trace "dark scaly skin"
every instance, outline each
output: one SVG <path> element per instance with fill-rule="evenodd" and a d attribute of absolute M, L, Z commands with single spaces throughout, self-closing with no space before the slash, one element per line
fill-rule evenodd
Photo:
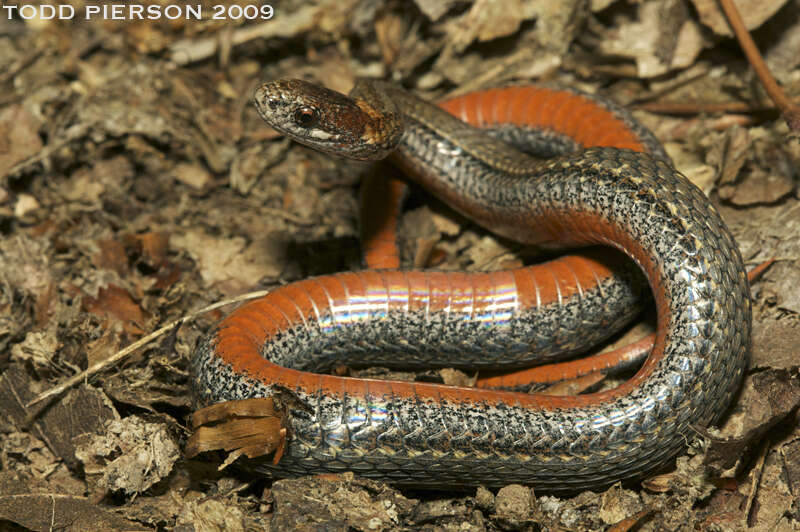
<path fill-rule="evenodd" d="M 205 403 L 270 394 L 286 406 L 291 432 L 286 453 L 274 470 L 278 475 L 347 470 L 397 483 L 431 486 L 529 484 L 542 491 L 565 492 L 606 486 L 618 480 L 641 477 L 667 462 L 682 448 L 694 425 L 707 425 L 719 418 L 736 390 L 746 364 L 751 325 L 749 288 L 740 254 L 726 226 L 702 193 L 666 161 L 640 153 L 612 148 L 596 148 L 542 162 L 493 141 L 410 95 L 378 81 L 356 91 L 374 106 L 392 102 L 406 127 L 392 158 L 432 192 L 493 231 L 524 242 L 563 246 L 606 244 L 623 250 L 642 267 L 652 288 L 658 311 L 658 331 L 652 355 L 634 378 L 615 390 L 569 398 L 394 383 L 374 383 L 319 376 L 316 381 L 287 369 L 284 373 L 241 365 L 220 346 L 226 329 L 214 333 L 200 345 L 194 361 L 197 394 Z M 275 82 L 257 90 L 257 102 L 267 120 L 266 102 L 279 90 L 281 98 L 302 101 L 303 84 Z M 376 327 L 392 327 L 414 347 L 420 326 L 404 320 L 408 313 L 368 318 Z M 445 323 L 437 332 L 457 342 L 460 331 Z M 385 152 L 386 141 L 379 138 L 376 151 Z M 359 145 L 355 151 L 369 155 L 370 146 Z"/>

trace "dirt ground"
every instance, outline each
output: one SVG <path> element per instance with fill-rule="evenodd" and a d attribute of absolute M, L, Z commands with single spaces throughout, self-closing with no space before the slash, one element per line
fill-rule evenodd
<path fill-rule="evenodd" d="M 743 530 L 800 530 L 800 379 L 800 203 L 797 191 L 800 144 L 764 94 L 714 0 L 413 0 L 330 0 L 273 2 L 271 19 L 261 3 L 224 3 L 225 20 L 213 20 L 214 4 L 202 2 L 202 20 L 173 19 L 111 20 L 91 11 L 101 3 L 72 0 L 72 20 L 12 17 L 10 8 L 0 13 L 0 486 L 0 529 L 17 530 Z M 274 481 L 233 468 L 218 469 L 224 457 L 212 454 L 186 459 L 187 419 L 192 411 L 186 364 L 199 337 L 233 306 L 201 314 L 42 404 L 30 400 L 156 330 L 211 303 L 311 276 L 361 268 L 358 235 L 358 184 L 366 165 L 336 160 L 287 141 L 262 124 L 251 102 L 257 83 L 279 77 L 303 77 L 346 92 L 358 75 L 391 79 L 432 100 L 488 86 L 539 80 L 601 93 L 625 105 L 660 138 L 678 168 L 707 193 L 733 231 L 749 269 L 772 257 L 776 262 L 753 284 L 754 330 L 750 367 L 741 392 L 721 427 L 697 436 L 671 467 L 643 482 L 558 499 L 521 486 L 446 492 L 409 491 L 348 475 Z M 401 223 L 405 265 L 485 271 L 530 262 L 537 252 L 496 238 L 415 189 Z M 800 98 L 800 0 L 741 0 L 738 4 L 774 75 L 792 99 Z M 449 372 L 429 371 L 420 378 L 450 383 Z M 140 3 L 165 11 L 169 1 Z M 644 319 L 623 340 L 642 334 Z"/>

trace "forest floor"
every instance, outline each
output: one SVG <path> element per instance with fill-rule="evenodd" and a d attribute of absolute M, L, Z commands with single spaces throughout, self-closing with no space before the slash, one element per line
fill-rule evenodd
<path fill-rule="evenodd" d="M 472 1 L 317 0 L 275 3 L 269 20 L 212 20 L 213 3 L 203 3 L 204 20 L 86 20 L 87 1 L 73 0 L 74 20 L 23 20 L 0 14 L 0 468 L 0 529 L 330 530 L 630 530 L 800 530 L 800 379 L 800 203 L 797 192 L 800 143 L 770 104 L 712 0 Z M 366 165 L 337 160 L 289 142 L 263 124 L 251 102 L 254 88 L 265 79 L 301 77 L 347 93 L 358 75 L 392 79 L 430 100 L 501 84 L 542 81 L 600 93 L 628 107 L 663 142 L 675 165 L 710 197 L 733 232 L 749 269 L 770 258 L 776 261 L 752 286 L 754 322 L 750 365 L 741 391 L 718 429 L 698 436 L 672 465 L 646 481 L 557 499 L 522 486 L 449 492 L 406 490 L 348 475 L 273 480 L 232 468 L 219 469 L 220 456 L 204 454 L 188 460 L 183 453 L 192 405 L 187 367 L 195 343 L 230 307 L 204 313 L 39 406 L 30 400 L 162 326 L 215 302 L 317 275 L 361 268 L 358 234 L 358 184 Z M 473 270 L 506 268 L 536 260 L 537 252 L 495 237 L 415 188 L 400 224 L 404 265 Z M 740 1 L 746 21 L 770 67 L 791 98 L 800 97 L 800 1 Z M 644 318 L 620 338 L 640 336 L 648 325 Z M 429 370 L 423 379 L 446 382 L 448 374 Z"/>

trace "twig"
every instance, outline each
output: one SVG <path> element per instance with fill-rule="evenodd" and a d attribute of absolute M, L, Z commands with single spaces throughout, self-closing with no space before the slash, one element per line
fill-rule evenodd
<path fill-rule="evenodd" d="M 678 89 L 705 77 L 710 73 L 710 66 L 705 63 L 700 63 L 678 76 L 676 79 L 664 84 L 659 90 L 652 90 L 646 93 L 633 97 L 626 105 L 630 107 L 636 104 L 642 104 L 655 101 L 660 98 L 674 92 Z"/>
<path fill-rule="evenodd" d="M 286 221 L 297 225 L 306 226 L 314 225 L 314 221 L 302 218 L 298 216 L 280 209 L 258 206 L 261 213 L 283 218 Z"/>
<path fill-rule="evenodd" d="M 771 447 L 771 443 L 768 437 L 761 445 L 757 462 L 753 469 L 751 482 L 745 508 L 743 513 L 744 519 L 748 527 L 755 526 L 750 523 L 752 506 L 757 494 L 762 477 L 763 469 L 768 452 Z"/>
<path fill-rule="evenodd" d="M 656 509 L 652 507 L 648 507 L 633 515 L 618 522 L 607 529 L 607 532 L 627 532 L 638 525 L 642 523 L 644 519 L 648 517 L 656 511 Z"/>
<path fill-rule="evenodd" d="M 44 147 L 36 153 L 17 163 L 3 174 L 0 174 L 0 181 L 14 175 L 32 165 L 38 163 L 44 163 L 51 155 L 72 141 L 85 135 L 90 128 L 87 126 L 81 125 L 69 130 L 67 136 L 58 140 L 52 142 Z"/>
<path fill-rule="evenodd" d="M 25 94 L 10 94 L 10 95 L 0 98 L 0 107 L 4 107 L 4 106 L 12 104 L 22 100 L 25 98 Z"/>
<path fill-rule="evenodd" d="M 28 66 L 36 61 L 44 52 L 44 48 L 39 48 L 32 51 L 28 54 L 20 59 L 15 63 L 6 71 L 0 74 L 0 85 L 13 78 L 20 72 Z"/>
<path fill-rule="evenodd" d="M 108 367 L 122 360 L 140 348 L 178 326 L 200 315 L 227 305 L 268 295 L 269 291 L 256 291 L 210 305 L 172 322 L 131 344 L 110 357 L 95 364 L 80 373 L 75 375 L 64 382 L 40 394 L 25 405 L 28 408 L 47 399 L 60 394 L 66 390 Z"/>
<path fill-rule="evenodd" d="M 732 0 L 719 0 L 720 4 L 737 39 L 766 92 L 780 110 L 790 129 L 796 132 L 800 131 L 800 108 L 789 100 L 772 75 L 762 57 L 743 21 L 737 8 Z"/>
<path fill-rule="evenodd" d="M 768 102 L 761 102 L 752 104 L 745 102 L 701 102 L 651 102 L 636 104 L 630 106 L 635 109 L 658 113 L 679 114 L 725 113 L 755 113 L 776 110 L 775 106 Z"/>

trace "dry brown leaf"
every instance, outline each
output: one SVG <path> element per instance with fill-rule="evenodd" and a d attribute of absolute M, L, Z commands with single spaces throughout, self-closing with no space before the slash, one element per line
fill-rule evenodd
<path fill-rule="evenodd" d="M 105 395 L 87 384 L 68 393 L 61 400 L 43 412 L 36 420 L 32 427 L 31 432 L 47 444 L 53 453 L 71 467 L 76 466 L 73 438 L 81 434 L 99 432 L 106 420 L 114 419 L 117 414 Z M 21 427 L 26 425 L 28 416 L 32 413 L 24 405 L 36 395 L 36 385 L 29 375 L 17 364 L 4 370 L 0 377 L 0 410 L 14 426 Z"/>
<path fill-rule="evenodd" d="M 242 253 L 246 245 L 245 239 L 241 237 L 219 238 L 198 230 L 190 230 L 183 234 L 177 233 L 171 238 L 171 245 L 178 249 L 188 252 L 198 264 L 200 273 L 207 286 L 213 286 L 219 283 L 234 281 L 243 287 L 255 285 L 264 273 L 264 269 L 257 265 L 245 263 L 242 259 Z"/>
<path fill-rule="evenodd" d="M 487 235 L 481 238 L 476 245 L 472 246 L 463 253 L 463 257 L 471 261 L 470 270 L 485 271 L 490 271 L 507 268 L 521 267 L 522 263 L 520 259 L 514 256 L 513 252 L 509 247 L 498 241 L 495 237 Z"/>
<path fill-rule="evenodd" d="M 174 179 L 198 191 L 206 191 L 212 184 L 213 179 L 211 174 L 201 165 L 194 163 L 179 163 L 173 169 L 171 174 Z"/>
<path fill-rule="evenodd" d="M 771 270 L 771 276 L 774 280 L 773 288 L 778 297 L 777 302 L 778 307 L 792 312 L 795 316 L 800 313 L 800 278 L 800 261 L 796 260 L 783 261 L 775 265 Z M 795 338 L 795 348 L 797 347 L 800 335 Z"/>
<path fill-rule="evenodd" d="M 96 242 L 99 251 L 92 256 L 92 264 L 99 269 L 109 269 L 114 271 L 123 278 L 129 272 L 129 266 L 126 249 L 123 243 L 117 240 L 111 239 L 103 239 Z"/>
<path fill-rule="evenodd" d="M 602 494 L 601 501 L 601 505 L 598 514 L 604 523 L 610 525 L 618 523 L 644 510 L 642 501 L 638 494 L 632 491 L 624 489 L 620 487 L 616 487 L 608 490 Z"/>
<path fill-rule="evenodd" d="M 635 59 L 638 77 L 650 78 L 664 74 L 672 70 L 685 68 L 693 64 L 705 45 L 699 26 L 694 21 L 682 0 L 651 0 L 638 5 L 638 19 L 622 21 L 611 29 L 598 43 L 598 51 L 606 55 Z"/>
<path fill-rule="evenodd" d="M 98 172 L 81 169 L 74 173 L 62 189 L 64 198 L 70 201 L 75 201 L 94 208 L 98 208 L 100 204 L 100 197 L 105 191 L 105 187 L 104 182 L 109 178 L 105 176 L 98 178 Z"/>
<path fill-rule="evenodd" d="M 781 449 L 784 458 L 783 462 L 790 490 L 795 498 L 800 498 L 800 436 L 796 430 L 793 436 Z"/>
<path fill-rule="evenodd" d="M 151 287 L 153 290 L 163 292 L 176 285 L 181 278 L 183 271 L 179 265 L 170 261 L 167 261 L 160 263 L 159 268 L 156 274 L 156 281 Z"/>
<path fill-rule="evenodd" d="M 279 142 L 271 142 L 267 144 L 260 144 L 241 150 L 231 165 L 229 177 L 230 185 L 241 194 L 247 195 L 258 182 L 265 172 L 269 168 L 285 157 L 289 144 L 286 140 Z"/>
<path fill-rule="evenodd" d="M 726 439 L 712 439 L 706 454 L 706 462 L 717 471 L 732 469 L 736 463 L 746 457 L 745 451 L 751 448 L 766 431 L 782 421 L 800 406 L 800 382 L 790 371 L 770 369 L 753 375 L 745 380 L 741 395 L 735 407 L 735 411 L 721 429 L 722 434 L 726 435 Z"/>
<path fill-rule="evenodd" d="M 726 142 L 712 148 L 708 156 L 709 162 L 720 166 L 721 176 L 719 190 L 720 197 L 738 206 L 744 206 L 776 203 L 795 191 L 793 164 L 782 143 L 777 142 L 760 128 L 751 128 L 755 138 L 751 141 L 751 134 L 736 126 L 726 137 Z"/>
<path fill-rule="evenodd" d="M 755 496 L 747 519 L 750 530 L 755 532 L 785 530 L 796 530 L 800 527 L 795 519 L 789 515 L 788 508 L 796 507 L 798 500 L 797 496 L 792 493 L 791 486 L 787 481 L 787 471 L 779 458 L 779 453 L 773 451 L 771 447 L 765 447 L 762 452 L 769 453 L 763 465 L 763 472 L 755 468 L 750 472 L 750 477 L 739 490 L 743 492 L 746 485 L 748 496 Z M 756 490 L 753 494 L 754 482 Z"/>
<path fill-rule="evenodd" d="M 89 296 L 83 298 L 83 308 L 88 312 L 104 319 L 110 319 L 121 322 L 124 330 L 130 334 L 138 335 L 143 334 L 143 327 L 149 319 L 149 314 L 140 307 L 133 299 L 126 289 L 110 283 L 107 287 L 100 289 L 96 298 Z"/>
<path fill-rule="evenodd" d="M 143 257 L 147 263 L 154 267 L 160 266 L 166 259 L 169 246 L 169 233 L 158 231 L 150 231 L 150 232 L 134 235 L 131 237 L 141 245 L 141 252 Z"/>
<path fill-rule="evenodd" d="M 726 131 L 723 142 L 714 143 L 707 156 L 707 163 L 716 167 L 718 171 L 718 184 L 721 186 L 735 183 L 741 169 L 747 160 L 752 146 L 752 140 L 747 129 L 735 126 Z"/>
<path fill-rule="evenodd" d="M 351 472 L 339 475 L 324 475 L 288 480 L 279 480 L 272 485 L 271 493 L 275 506 L 271 526 L 276 530 L 357 530 L 361 531 L 380 530 L 392 530 L 405 521 L 416 507 L 417 501 L 405 497 L 399 492 L 380 483 L 355 477 Z M 310 497 L 310 492 L 316 496 Z"/>
<path fill-rule="evenodd" d="M 40 151 L 43 146 L 40 138 L 37 133 L 41 123 L 21 105 L 12 105 L 0 109 L 0 148 L 0 177 L 4 177 L 11 168 Z"/>
<path fill-rule="evenodd" d="M 48 292 L 54 281 L 51 261 L 52 247 L 48 239 L 43 237 L 32 238 L 23 233 L 19 233 L 15 238 L 0 238 L 0 278 L 24 294 L 30 295 L 36 298 Z"/>
<path fill-rule="evenodd" d="M 101 337 L 91 341 L 86 344 L 86 352 L 87 366 L 90 367 L 107 359 L 120 349 L 120 332 L 119 328 L 111 327 L 105 330 Z"/>
<path fill-rule="evenodd" d="M 779 369 L 788 369 L 800 366 L 800 360 L 797 349 L 800 338 L 800 324 L 790 318 L 781 320 L 759 320 L 754 323 L 751 356 L 751 368 L 756 369 L 770 368 Z"/>
<path fill-rule="evenodd" d="M 772 204 L 780 201 L 794 192 L 796 186 L 791 177 L 779 171 L 766 171 L 760 166 L 754 166 L 736 186 L 719 188 L 719 196 L 737 206 L 743 206 L 765 204 Z"/>
<path fill-rule="evenodd" d="M 754 30 L 760 26 L 786 4 L 787 0 L 733 0 L 748 30 Z M 717 35 L 734 36 L 719 5 L 718 0 L 691 0 L 699 16 L 701 22 L 712 29 Z"/>
<path fill-rule="evenodd" d="M 442 383 L 451 386 L 462 386 L 471 387 L 475 386 L 476 378 L 476 374 L 473 372 L 471 376 L 462 371 L 450 368 L 445 368 L 438 370 L 438 372 L 442 379 Z"/>
<path fill-rule="evenodd" d="M 44 370 L 53 366 L 53 358 L 61 345 L 58 339 L 58 332 L 55 328 L 51 327 L 44 330 L 30 331 L 26 334 L 23 341 L 15 344 L 11 348 L 11 359 L 17 361 L 23 361 L 29 363 L 38 370 Z"/>
<path fill-rule="evenodd" d="M 800 21 L 800 4 L 795 2 L 791 6 L 787 6 L 786 16 L 777 16 L 767 22 L 763 31 L 770 35 L 769 47 L 764 50 L 766 63 L 775 76 L 782 82 L 790 81 L 800 63 Z"/>
<path fill-rule="evenodd" d="M 468 12 L 461 16 L 447 20 L 443 26 L 448 37 L 446 46 L 437 60 L 437 64 L 442 65 L 452 60 L 454 56 L 462 52 L 475 41 L 483 42 L 512 34 L 516 32 L 523 20 L 533 17 L 535 13 L 533 3 L 525 0 L 512 0 L 509 5 L 491 0 L 476 0 Z"/>
<path fill-rule="evenodd" d="M 434 22 L 438 20 L 451 9 L 458 4 L 463 4 L 465 0 L 414 0 L 414 2 L 423 14 L 430 20 Z"/>
<path fill-rule="evenodd" d="M 107 422 L 104 433 L 81 436 L 76 439 L 75 457 L 80 461 L 95 494 L 101 495 L 118 490 L 130 495 L 143 492 L 170 474 L 175 463 L 180 457 L 179 449 L 169 432 L 167 425 L 163 423 L 151 423 L 137 416 L 130 416 L 124 419 Z"/>
<path fill-rule="evenodd" d="M 228 531 L 233 532 L 245 532 L 251 530 L 256 530 L 264 528 L 264 523 L 252 523 L 256 526 L 248 527 L 245 513 L 241 507 L 225 497 L 197 500 L 185 499 L 176 523 L 176 529 L 216 532 Z M 271 527 L 266 527 L 271 531 Z"/>

